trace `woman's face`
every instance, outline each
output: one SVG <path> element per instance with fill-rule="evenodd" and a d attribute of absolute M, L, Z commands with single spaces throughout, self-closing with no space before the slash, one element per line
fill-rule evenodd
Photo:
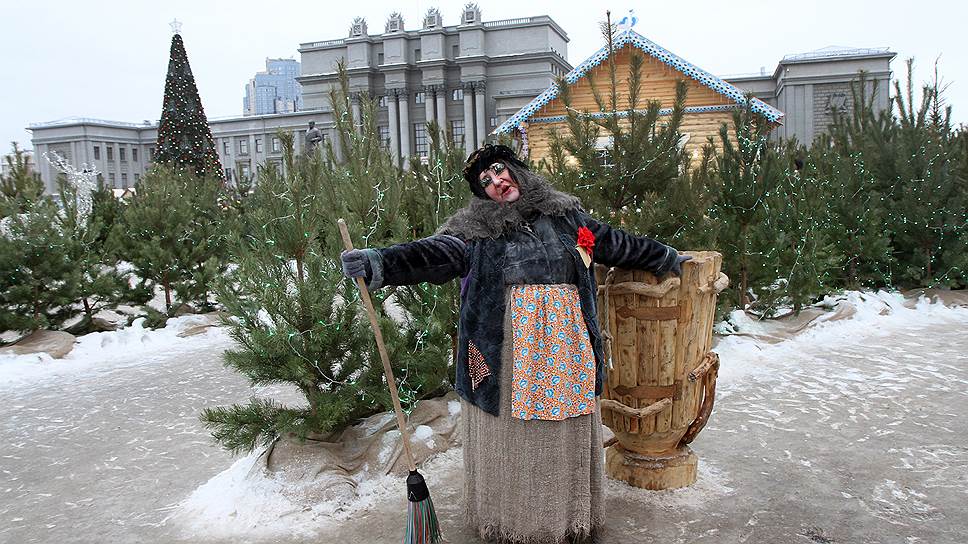
<path fill-rule="evenodd" d="M 501 162 L 496 162 L 482 172 L 479 179 L 484 187 L 485 193 L 494 201 L 500 203 L 510 203 L 516 201 L 520 196 L 520 187 L 505 164 Z"/>

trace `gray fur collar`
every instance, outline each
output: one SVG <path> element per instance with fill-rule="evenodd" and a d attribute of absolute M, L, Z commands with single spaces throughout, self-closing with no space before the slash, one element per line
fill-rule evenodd
<path fill-rule="evenodd" d="M 581 208 L 579 198 L 556 190 L 542 177 L 524 168 L 508 165 L 515 180 L 519 183 L 521 195 L 517 201 L 509 204 L 495 202 L 489 199 L 473 197 L 470 203 L 447 219 L 436 232 L 440 234 L 449 234 L 465 240 L 489 238 L 496 238 L 511 228 L 526 223 L 539 214 L 558 216 L 563 215 L 568 211 Z"/>

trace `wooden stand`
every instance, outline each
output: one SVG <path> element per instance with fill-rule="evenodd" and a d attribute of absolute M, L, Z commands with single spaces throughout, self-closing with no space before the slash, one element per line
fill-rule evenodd
<path fill-rule="evenodd" d="M 691 485 L 696 479 L 697 457 L 686 445 L 702 430 L 712 410 L 719 357 L 710 351 L 717 294 L 728 285 L 728 278 L 720 272 L 722 256 L 715 252 L 684 252 L 694 258 L 684 263 L 681 277 L 668 277 L 661 280 L 646 272 L 599 267 L 596 271 L 599 283 L 599 320 L 606 339 L 606 359 L 610 360 L 601 405 L 603 423 L 613 430 L 618 443 L 607 450 L 606 468 L 609 475 L 635 486 L 651 489 L 667 489 Z"/>
<path fill-rule="evenodd" d="M 606 449 L 606 471 L 613 478 L 624 481 L 636 487 L 652 490 L 665 490 L 686 487 L 696 482 L 697 476 L 698 457 L 687 445 L 660 454 L 637 454 L 624 449 L 619 443 Z"/>

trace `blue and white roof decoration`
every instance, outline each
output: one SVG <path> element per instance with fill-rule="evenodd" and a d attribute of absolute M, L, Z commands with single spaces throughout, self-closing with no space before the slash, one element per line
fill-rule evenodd
<path fill-rule="evenodd" d="M 616 51 L 628 44 L 635 46 L 650 56 L 686 75 L 703 85 L 730 99 L 740 106 L 746 106 L 745 93 L 731 84 L 695 66 L 634 31 L 629 27 L 619 32 L 614 41 L 614 47 Z M 559 95 L 558 84 L 554 83 L 494 130 L 494 134 L 506 134 L 517 128 L 539 110 Z M 609 54 L 607 44 L 573 69 L 564 78 L 568 84 L 573 84 L 607 59 Z M 781 123 L 784 116 L 782 112 L 758 99 L 752 98 L 752 110 L 762 115 L 772 122 Z"/>

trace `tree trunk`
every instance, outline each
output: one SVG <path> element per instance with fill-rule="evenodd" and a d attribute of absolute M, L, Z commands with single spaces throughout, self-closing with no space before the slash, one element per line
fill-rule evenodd
<path fill-rule="evenodd" d="M 741 267 L 741 273 L 740 271 L 741 279 L 740 287 L 741 291 L 740 295 L 740 301 L 741 307 L 745 310 L 749 302 L 747 295 L 748 289 L 748 280 L 747 271 L 745 263 Z"/>
<path fill-rule="evenodd" d="M 166 313 L 170 313 L 171 309 L 172 300 L 171 299 L 171 290 L 169 278 L 167 270 L 162 275 L 162 284 L 165 292 L 166 308 Z"/>
<path fill-rule="evenodd" d="M 92 310 L 87 297 L 84 297 L 82 300 L 84 308 L 84 311 L 85 315 L 89 320 L 93 318 L 92 314 Z"/>
<path fill-rule="evenodd" d="M 931 248 L 925 245 L 924 249 L 926 264 L 926 268 L 927 280 L 930 282 L 933 276 L 932 265 L 932 256 Z"/>

